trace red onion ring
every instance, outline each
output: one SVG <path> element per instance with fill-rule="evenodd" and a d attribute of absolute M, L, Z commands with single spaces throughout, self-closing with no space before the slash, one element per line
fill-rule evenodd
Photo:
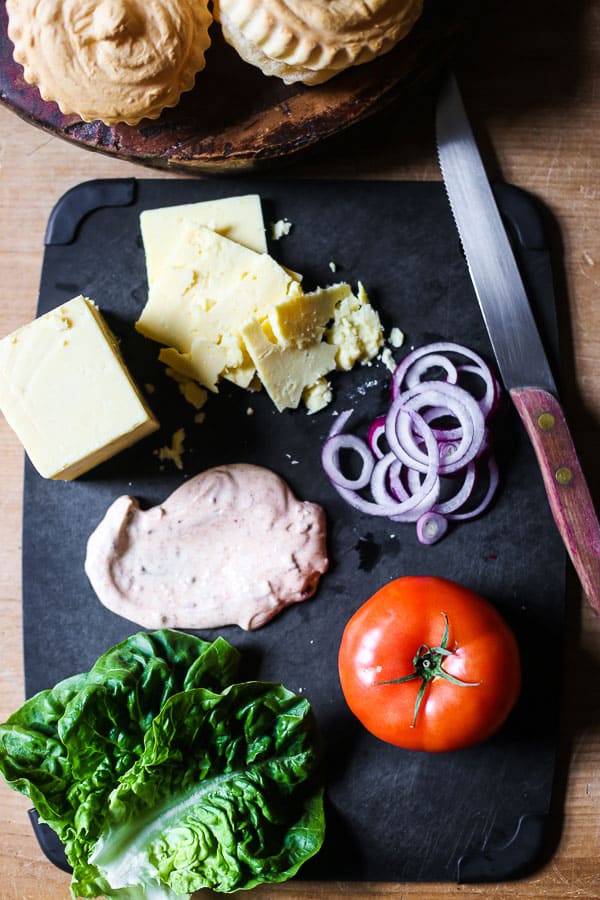
<path fill-rule="evenodd" d="M 436 543 L 446 531 L 449 522 L 471 519 L 483 512 L 494 497 L 499 483 L 498 468 L 489 451 L 489 433 L 485 423 L 498 404 L 500 389 L 498 381 L 479 355 L 457 344 L 439 342 L 413 351 L 399 364 L 392 377 L 392 402 L 386 416 L 377 416 L 369 429 L 366 441 L 343 432 L 353 410 L 348 410 L 340 414 L 331 429 L 322 450 L 323 466 L 335 489 L 354 508 L 365 514 L 388 517 L 394 521 L 417 523 L 417 537 L 424 544 Z M 342 473 L 339 456 L 342 449 L 354 451 L 361 459 L 361 471 L 355 478 Z M 464 509 L 473 496 L 479 470 L 485 463 L 488 471 L 488 484 L 484 497 L 471 509 Z M 458 382 L 463 373 L 477 376 L 484 384 L 484 396 L 476 397 Z M 422 379 L 435 368 L 440 369 L 444 377 L 430 381 Z M 447 353 L 467 359 L 459 364 L 448 358 Z M 440 499 L 443 478 L 444 500 Z M 370 498 L 362 494 L 368 487 Z M 449 497 L 446 487 L 454 490 Z"/>
<path fill-rule="evenodd" d="M 487 459 L 489 478 L 488 488 L 485 495 L 480 502 L 474 509 L 463 512 L 453 512 L 448 514 L 447 518 L 452 521 L 466 521 L 474 518 L 482 513 L 488 507 L 496 493 L 499 483 L 499 472 L 496 460 L 490 455 Z"/>
<path fill-rule="evenodd" d="M 448 474 L 457 471 L 478 455 L 485 432 L 485 421 L 477 402 L 463 389 L 456 385 L 441 383 L 439 387 L 431 387 L 431 383 L 423 382 L 416 388 L 409 389 L 398 397 L 400 408 L 408 408 L 420 413 L 424 407 L 445 406 L 449 414 L 459 422 L 460 430 L 460 438 L 455 453 L 439 466 L 439 475 Z M 398 421 L 397 436 L 407 454 L 411 454 L 416 462 L 422 459 L 422 453 L 408 427 L 405 419 Z"/>
<path fill-rule="evenodd" d="M 431 545 L 441 539 L 448 529 L 448 521 L 444 516 L 436 512 L 431 511 L 422 514 L 416 523 L 417 536 L 420 543 L 427 545 Z"/>
<path fill-rule="evenodd" d="M 463 357 L 469 360 L 477 374 L 481 373 L 485 382 L 491 374 L 489 368 L 480 355 L 469 349 L 453 342 L 435 342 L 413 350 L 399 363 L 393 374 L 391 387 L 393 399 L 406 388 L 412 386 L 413 382 L 406 379 L 411 379 L 411 372 L 416 363 L 424 357 L 432 357 L 437 358 L 450 353 Z M 421 361 L 417 370 L 420 374 L 424 374 L 435 365 L 439 365 L 438 362 L 429 363 Z"/>
<path fill-rule="evenodd" d="M 370 483 L 374 466 L 373 456 L 367 444 L 355 435 L 336 433 L 328 438 L 323 448 L 322 457 L 323 465 L 334 485 L 353 490 L 359 490 L 365 487 Z M 339 460 L 339 454 L 342 449 L 352 450 L 360 456 L 362 463 L 361 471 L 356 477 L 350 478 L 344 475 L 341 470 Z"/>
<path fill-rule="evenodd" d="M 379 441 L 385 434 L 385 416 L 379 416 L 374 421 L 369 429 L 367 437 L 367 442 L 371 450 L 376 457 L 380 459 L 385 455 L 383 450 L 379 447 Z"/>

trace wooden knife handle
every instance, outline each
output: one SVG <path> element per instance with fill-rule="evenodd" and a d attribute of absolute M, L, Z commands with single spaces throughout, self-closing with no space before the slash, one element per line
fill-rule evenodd
<path fill-rule="evenodd" d="M 510 390 L 511 397 L 528 433 L 537 457 L 553 516 L 591 607 L 600 616 L 600 527 L 592 501 L 561 406 L 553 395 L 543 390 L 532 388 L 519 388 Z"/>

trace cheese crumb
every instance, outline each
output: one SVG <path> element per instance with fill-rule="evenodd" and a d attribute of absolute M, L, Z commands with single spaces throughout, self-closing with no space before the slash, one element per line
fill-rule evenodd
<path fill-rule="evenodd" d="M 389 342 L 393 347 L 398 348 L 402 346 L 404 342 L 405 337 L 403 332 L 397 327 L 393 327 L 390 332 L 388 337 Z"/>
<path fill-rule="evenodd" d="M 327 406 L 332 401 L 332 392 L 331 387 L 326 378 L 322 377 L 313 384 L 305 388 L 303 392 L 302 398 L 309 414 L 312 414 L 321 410 Z"/>
<path fill-rule="evenodd" d="M 289 234 L 293 224 L 286 218 L 271 223 L 271 238 L 276 241 Z"/>
<path fill-rule="evenodd" d="M 182 427 L 173 434 L 171 442 L 171 446 L 164 446 L 155 451 L 156 454 L 161 462 L 171 460 L 180 471 L 183 467 L 182 455 L 184 450 L 185 431 Z"/>
<path fill-rule="evenodd" d="M 179 383 L 179 389 L 188 403 L 190 403 L 196 410 L 200 410 L 207 402 L 208 394 L 207 390 L 196 383 L 192 381 L 186 381 Z"/>
<path fill-rule="evenodd" d="M 330 261 L 329 264 L 329 268 L 332 273 L 335 273 L 337 270 L 337 265 L 334 261 Z"/>
<path fill-rule="evenodd" d="M 390 372 L 394 372 L 396 368 L 396 363 L 390 349 L 386 347 L 382 352 L 380 356 L 381 360 Z"/>

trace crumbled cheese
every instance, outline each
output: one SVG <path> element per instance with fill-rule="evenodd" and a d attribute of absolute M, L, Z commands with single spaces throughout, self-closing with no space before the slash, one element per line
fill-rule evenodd
<path fill-rule="evenodd" d="M 334 261 L 330 261 L 329 264 L 329 268 L 332 273 L 335 273 L 337 270 L 337 265 Z"/>
<path fill-rule="evenodd" d="M 164 446 L 155 451 L 156 454 L 161 462 L 167 461 L 172 461 L 178 469 L 182 470 L 183 466 L 182 456 L 184 449 L 184 443 L 186 434 L 184 429 L 180 428 L 172 435 L 171 446 Z"/>
<path fill-rule="evenodd" d="M 312 414 L 321 410 L 327 406 L 332 401 L 332 391 L 330 383 L 323 376 L 313 384 L 306 387 L 303 393 L 302 398 L 309 414 Z"/>
<path fill-rule="evenodd" d="M 206 391 L 217 392 L 223 378 L 248 391 L 265 388 L 278 410 L 297 407 L 303 398 L 309 412 L 319 411 L 332 400 L 331 388 L 324 376 L 335 369 L 350 370 L 357 362 L 369 366 L 383 345 L 381 322 L 360 282 L 355 296 L 349 284 L 339 283 L 304 294 L 301 275 L 278 264 L 273 258 L 232 240 L 187 217 L 178 221 L 178 237 L 169 240 L 170 253 L 160 257 L 160 267 L 153 262 L 148 301 L 136 326 L 141 333 L 164 345 L 158 355 L 186 398 L 199 410 L 206 401 Z M 285 218 L 271 224 L 275 241 L 289 232 L 293 224 Z M 338 267 L 332 260 L 328 266 L 333 273 Z"/>
<path fill-rule="evenodd" d="M 350 294 L 337 304 L 332 325 L 326 330 L 326 340 L 336 347 L 336 367 L 341 370 L 348 371 L 358 362 L 366 363 L 375 357 L 383 344 L 383 335 L 381 323 L 377 312 L 371 305 L 363 285 L 359 282 L 357 295 Z"/>
<path fill-rule="evenodd" d="M 193 381 L 185 381 L 179 384 L 179 389 L 182 394 L 188 403 L 190 403 L 196 410 L 200 410 L 204 406 L 207 401 L 208 395 L 207 391 L 195 382 Z"/>
<path fill-rule="evenodd" d="M 396 363 L 394 358 L 390 349 L 386 347 L 381 353 L 380 358 L 384 365 L 392 372 L 396 369 Z"/>
<path fill-rule="evenodd" d="M 397 327 L 393 327 L 390 331 L 388 339 L 390 344 L 395 348 L 399 348 L 403 345 L 405 337 L 403 332 Z"/>
<path fill-rule="evenodd" d="M 289 234 L 293 224 L 286 218 L 271 223 L 271 238 L 276 241 Z"/>

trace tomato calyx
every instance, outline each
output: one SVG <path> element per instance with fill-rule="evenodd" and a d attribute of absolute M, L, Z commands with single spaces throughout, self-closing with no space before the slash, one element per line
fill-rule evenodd
<path fill-rule="evenodd" d="M 409 675 L 390 680 L 374 682 L 379 685 L 399 684 L 421 679 L 421 684 L 416 698 L 413 719 L 410 727 L 416 727 L 417 719 L 428 684 L 435 678 L 441 678 L 457 686 L 470 687 L 480 686 L 481 682 L 467 682 L 459 679 L 444 670 L 442 665 L 446 657 L 454 655 L 455 651 L 448 649 L 449 631 L 449 623 L 447 614 L 442 612 L 445 624 L 442 640 L 439 646 L 430 647 L 426 644 L 421 644 L 413 658 L 414 671 Z"/>

